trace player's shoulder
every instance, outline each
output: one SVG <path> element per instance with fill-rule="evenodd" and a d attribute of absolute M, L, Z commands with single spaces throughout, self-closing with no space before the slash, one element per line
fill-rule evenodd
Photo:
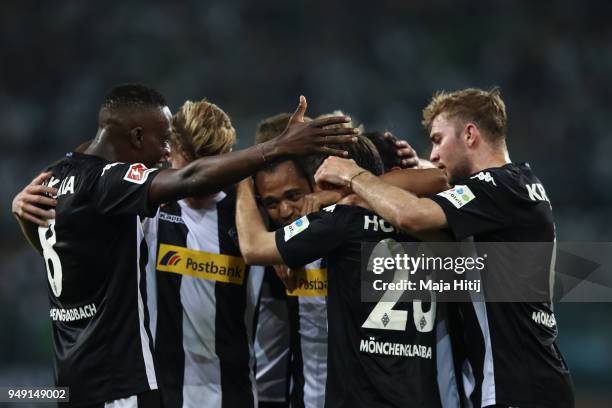
<path fill-rule="evenodd" d="M 513 164 L 511 163 L 504 166 L 484 169 L 456 182 L 453 187 L 437 194 L 437 196 L 445 198 L 453 204 L 456 208 L 460 208 L 472 202 L 483 202 L 482 199 L 486 198 L 485 202 L 506 200 L 509 192 L 515 189 L 513 187 L 516 183 L 517 175 L 520 170 Z"/>
<path fill-rule="evenodd" d="M 345 216 L 357 216 L 361 214 L 367 213 L 371 213 L 371 211 L 365 208 L 353 205 L 335 204 L 322 208 L 321 211 L 324 214 L 329 214 L 336 217 Z"/>
<path fill-rule="evenodd" d="M 477 192 L 483 192 L 493 196 L 498 195 L 504 195 L 515 191 L 517 186 L 521 185 L 531 172 L 529 168 L 522 164 L 510 163 L 500 167 L 488 168 L 475 173 L 462 180 L 458 181 L 454 186 L 452 190 L 464 190 L 459 192 L 461 194 L 471 194 Z"/>
<path fill-rule="evenodd" d="M 68 173 L 84 177 L 99 175 L 104 167 L 109 164 L 109 162 L 97 156 L 74 152 L 70 152 L 65 155 L 65 157 L 57 161 L 49 167 L 51 171 L 57 171 L 57 173 L 64 175 Z"/>
<path fill-rule="evenodd" d="M 507 203 L 513 202 L 518 203 L 530 203 L 544 201 L 549 201 L 541 181 L 536 177 L 528 163 L 508 163 L 506 165 L 482 170 L 455 184 L 453 188 L 439 194 L 460 205 L 464 205 L 476 198 L 486 196 L 492 200 Z"/>
<path fill-rule="evenodd" d="M 88 190 L 91 184 L 93 171 L 92 166 L 99 158 L 92 160 L 88 158 L 94 157 L 73 152 L 69 152 L 62 158 L 49 165 L 45 170 L 53 174 L 46 183 L 47 186 L 58 188 L 58 197 L 69 194 L 73 194 Z"/>
<path fill-rule="evenodd" d="M 527 180 L 537 180 L 537 179 L 528 163 L 509 163 L 499 167 L 488 168 L 480 171 L 470 176 L 466 181 L 484 186 L 495 187 L 505 187 L 522 184 Z"/>
<path fill-rule="evenodd" d="M 476 183 L 486 185 L 490 190 L 495 191 L 497 190 L 499 194 L 507 197 L 511 197 L 517 200 L 534 202 L 545 201 L 549 201 L 542 183 L 534 173 L 531 167 L 528 163 L 510 163 L 500 167 L 484 170 L 472 176 L 471 179 Z"/>
<path fill-rule="evenodd" d="M 365 215 L 372 214 L 371 211 L 362 207 L 351 205 L 335 204 L 323 208 L 317 213 L 317 217 L 332 222 L 339 224 L 344 224 L 348 225 L 352 224 L 355 219 L 360 218 L 360 219 Z"/>
<path fill-rule="evenodd" d="M 323 208 L 320 211 L 311 213 L 296 220 L 285 228 L 286 231 L 299 230 L 304 230 L 316 224 L 317 229 L 325 229 L 323 230 L 335 229 L 342 230 L 354 211 L 350 206 L 334 204 Z"/>
<path fill-rule="evenodd" d="M 57 160 L 45 167 L 44 171 L 47 172 L 52 172 L 59 168 L 63 167 L 67 165 L 69 161 L 69 156 L 67 155 Z"/>

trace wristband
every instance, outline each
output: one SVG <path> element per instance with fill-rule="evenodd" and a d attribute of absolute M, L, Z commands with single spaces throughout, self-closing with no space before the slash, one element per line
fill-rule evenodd
<path fill-rule="evenodd" d="M 362 174 L 367 172 L 367 170 L 361 170 L 361 171 L 352 176 L 349 181 L 349 190 L 353 191 L 352 189 L 352 185 L 353 179 Z"/>

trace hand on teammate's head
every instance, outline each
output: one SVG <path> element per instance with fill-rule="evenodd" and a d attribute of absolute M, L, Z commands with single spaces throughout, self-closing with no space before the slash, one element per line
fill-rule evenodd
<path fill-rule="evenodd" d="M 396 149 L 396 155 L 401 159 L 401 168 L 414 168 L 418 167 L 419 163 L 419 158 L 417 153 L 407 141 L 401 140 L 396 137 L 390 132 L 384 132 L 384 138 L 393 144 Z"/>
<path fill-rule="evenodd" d="M 291 117 L 287 128 L 276 138 L 268 142 L 270 148 L 280 151 L 283 156 L 298 156 L 312 154 L 318 154 L 337 155 L 346 157 L 348 152 L 330 147 L 328 145 L 356 142 L 355 135 L 359 133 L 358 129 L 352 128 L 326 128 L 327 126 L 336 124 L 345 123 L 350 121 L 350 117 L 344 116 L 337 116 L 304 122 L 304 116 L 307 106 L 306 98 L 300 95 L 300 102 L 297 109 Z"/>
<path fill-rule="evenodd" d="M 328 157 L 321 165 L 318 169 L 315 175 L 315 182 L 323 189 L 329 189 L 331 185 L 333 188 L 344 187 L 348 187 L 353 176 L 364 169 L 360 168 L 353 159 L 344 159 L 337 157 Z"/>

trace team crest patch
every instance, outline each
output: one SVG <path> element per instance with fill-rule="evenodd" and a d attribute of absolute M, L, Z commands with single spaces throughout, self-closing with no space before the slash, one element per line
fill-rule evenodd
<path fill-rule="evenodd" d="M 153 168 L 149 169 L 144 164 L 140 163 L 135 163 L 130 166 L 127 171 L 123 179 L 126 181 L 131 182 L 137 184 L 143 184 L 147 179 L 149 174 L 157 169 Z"/>
<path fill-rule="evenodd" d="M 298 219 L 291 224 L 284 227 L 284 238 L 286 242 L 292 238 L 305 230 L 309 227 L 309 219 L 305 216 Z"/>
<path fill-rule="evenodd" d="M 474 199 L 475 199 L 475 196 L 468 186 L 464 185 L 457 185 L 453 187 L 453 188 L 437 194 L 443 197 L 450 201 L 457 209 L 462 207 Z"/>

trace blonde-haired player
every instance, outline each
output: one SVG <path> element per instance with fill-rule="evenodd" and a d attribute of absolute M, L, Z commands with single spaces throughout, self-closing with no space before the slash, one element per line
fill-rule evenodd
<path fill-rule="evenodd" d="M 251 360 L 252 356 L 249 318 L 252 314 L 253 304 L 247 290 L 249 268 L 242 259 L 238 248 L 230 235 L 234 225 L 235 200 L 233 189 L 199 197 L 192 197 L 166 204 L 157 212 L 156 217 L 145 220 L 145 228 L 149 250 L 147 273 L 149 287 L 156 285 L 157 289 L 148 291 L 158 296 L 149 298 L 149 305 L 158 312 L 150 317 L 158 364 L 160 386 L 164 407 L 256 407 Z M 222 154 L 230 151 L 236 139 L 236 133 L 227 114 L 215 104 L 204 100 L 196 102 L 188 101 L 173 115 L 170 142 L 170 159 L 173 168 L 181 168 L 197 158 Z"/>

